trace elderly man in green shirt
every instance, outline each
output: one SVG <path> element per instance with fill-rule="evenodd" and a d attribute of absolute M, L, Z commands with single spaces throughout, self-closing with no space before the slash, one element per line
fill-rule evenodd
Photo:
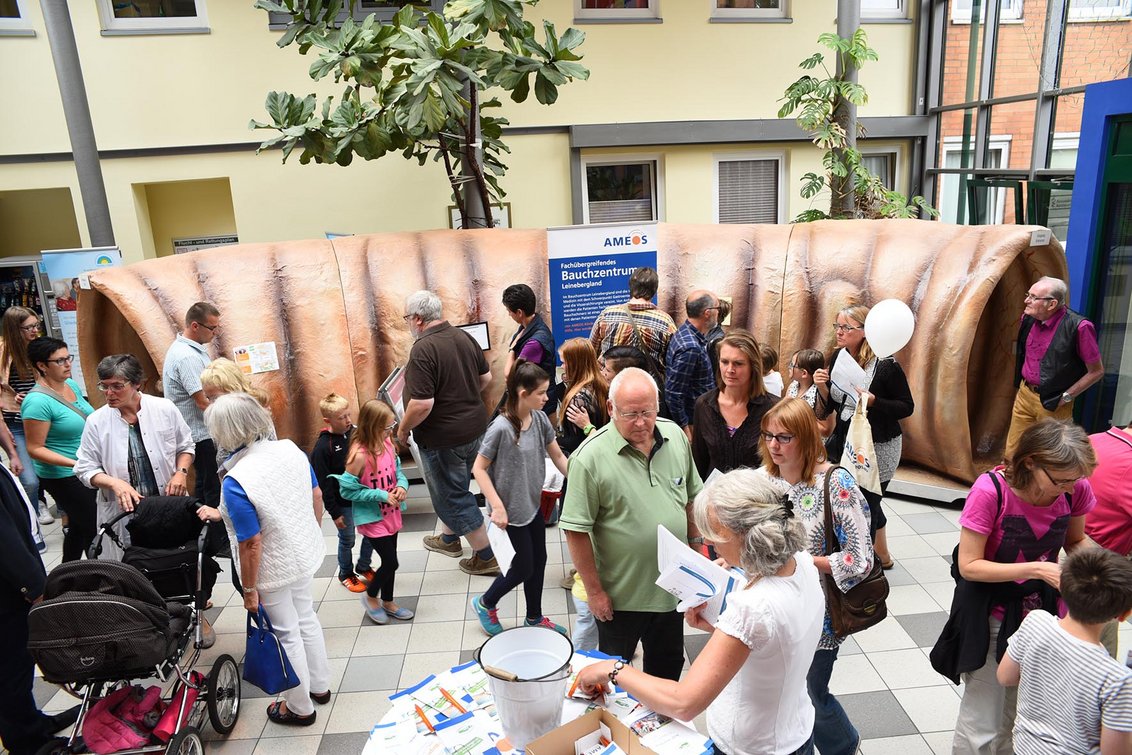
<path fill-rule="evenodd" d="M 654 584 L 658 576 L 656 530 L 660 524 L 682 541 L 698 535 L 691 517 L 691 502 L 702 487 L 685 433 L 673 422 L 657 418 L 658 394 L 656 383 L 645 371 L 628 367 L 613 378 L 609 394 L 610 423 L 591 434 L 570 457 L 567 493 L 559 525 L 564 532 L 574 565 L 588 594 L 589 607 L 598 624 L 599 651 L 631 660 L 639 641 L 643 644 L 645 673 L 678 681 L 684 660 L 682 616 L 675 611 L 677 599 Z"/>

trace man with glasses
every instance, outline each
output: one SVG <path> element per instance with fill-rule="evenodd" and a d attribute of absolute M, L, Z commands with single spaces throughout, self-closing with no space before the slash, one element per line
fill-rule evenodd
<path fill-rule="evenodd" d="M 611 382 L 608 405 L 611 422 L 590 434 L 570 457 L 569 484 L 559 526 L 564 532 L 572 559 L 588 595 L 588 606 L 597 622 L 599 651 L 631 660 L 639 641 L 643 646 L 643 671 L 677 681 L 684 662 L 682 615 L 676 611 L 676 598 L 657 586 L 657 528 L 661 525 L 681 541 L 700 541 L 691 514 L 691 503 L 702 487 L 686 436 L 674 422 L 658 418 L 658 391 L 651 375 L 631 366 L 618 373 Z"/>
<path fill-rule="evenodd" d="M 1017 388 L 1006 445 L 1006 457 L 1010 456 L 1024 430 L 1043 418 L 1071 419 L 1074 399 L 1099 380 L 1104 374 L 1094 324 L 1067 307 L 1068 290 L 1064 281 L 1047 276 L 1041 278 L 1031 286 L 1024 299 L 1025 307 L 1016 344 L 1015 384 Z"/>
<path fill-rule="evenodd" d="M 183 330 L 166 352 L 162 373 L 163 395 L 173 402 L 189 426 L 195 446 L 194 467 L 196 477 L 194 495 L 208 506 L 218 508 L 220 501 L 220 486 L 216 458 L 216 449 L 203 418 L 203 412 L 210 405 L 199 377 L 211 360 L 207 348 L 220 324 L 220 312 L 216 306 L 208 302 L 197 302 L 188 309 Z"/>
<path fill-rule="evenodd" d="M 686 301 L 687 318 L 669 342 L 667 356 L 667 369 L 665 375 L 665 395 L 671 419 L 683 429 L 690 440 L 692 434 L 692 424 L 695 402 L 700 396 L 716 387 L 714 373 L 707 349 L 707 335 L 719 321 L 719 301 L 715 295 L 705 290 L 697 290 L 689 294 Z"/>

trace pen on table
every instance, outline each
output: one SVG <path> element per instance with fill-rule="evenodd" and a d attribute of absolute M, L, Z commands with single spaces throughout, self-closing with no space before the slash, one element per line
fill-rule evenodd
<path fill-rule="evenodd" d="M 435 729 L 424 713 L 423 709 L 418 705 L 414 705 L 416 712 L 422 721 L 426 726 L 430 732 L 435 733 Z"/>
<path fill-rule="evenodd" d="M 467 713 L 467 710 L 444 688 L 440 687 L 439 689 L 442 695 L 462 714 Z"/>

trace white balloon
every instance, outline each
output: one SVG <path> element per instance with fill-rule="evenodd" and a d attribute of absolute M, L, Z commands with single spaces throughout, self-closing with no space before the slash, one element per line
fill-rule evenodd
<path fill-rule="evenodd" d="M 915 323 L 914 315 L 910 309 L 903 301 L 896 299 L 886 299 L 873 306 L 866 318 L 864 325 L 864 333 L 870 347 L 878 358 L 888 357 L 900 350 L 909 342 L 913 334 Z"/>

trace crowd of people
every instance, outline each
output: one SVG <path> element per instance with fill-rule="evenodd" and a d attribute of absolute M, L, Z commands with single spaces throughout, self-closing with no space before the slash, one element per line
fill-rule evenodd
<path fill-rule="evenodd" d="M 783 378 L 777 352 L 745 329 L 725 326 L 731 304 L 710 290 L 691 291 L 680 326 L 654 305 L 658 274 L 645 266 L 630 276 L 628 301 L 602 310 L 589 335 L 556 345 L 531 287 L 519 283 L 505 289 L 501 302 L 518 327 L 507 342 L 503 396 L 490 416 L 481 397 L 493 377 L 480 345 L 445 318 L 438 295 L 421 290 L 406 297 L 404 318 L 414 340 L 406 365 L 403 414 L 374 398 L 356 408 L 335 392 L 320 400 L 324 427 L 307 456 L 293 441 L 277 439 L 269 404 L 234 363 L 208 354 L 222 316 L 208 301 L 192 305 L 162 364 L 163 398 L 142 392 L 148 376 L 132 354 L 108 355 L 97 364 L 97 386 L 106 403 L 95 411 L 72 376 L 67 343 L 40 335 L 37 315 L 16 306 L 4 314 L 0 367 L 1 442 L 11 463 L 0 477 L 5 511 L 2 546 L 14 552 L 0 609 L 0 642 L 26 642 L 26 610 L 43 592 L 37 527 L 54 519 L 38 491 L 49 493 L 64 520 L 63 561 L 82 559 L 100 525 L 152 495 L 195 496 L 210 531 L 208 558 L 232 558 L 232 580 L 249 612 L 265 608 L 301 682 L 268 707 L 269 719 L 284 725 L 309 726 L 332 696 L 325 643 L 308 586 L 326 556 L 320 525 L 325 511 L 337 530 L 337 579 L 375 625 L 414 617 L 394 600 L 398 542 L 409 486 L 399 459 L 413 437 L 440 532 L 424 536 L 425 549 L 454 559 L 467 574 L 495 578 L 470 604 L 487 636 L 504 630 L 497 608 L 502 597 L 522 586 L 525 624 L 571 633 L 577 649 L 597 649 L 615 658 L 586 668 L 580 683 L 595 696 L 614 682 L 660 713 L 688 720 L 704 711 L 718 753 L 855 753 L 861 736 L 829 687 L 843 635 L 835 631 L 823 588 L 849 592 L 879 566 L 892 569 L 882 500 L 902 455 L 901 422 L 916 408 L 900 362 L 874 354 L 864 333 L 869 307 L 854 302 L 836 313 L 832 355 L 810 348 L 790 354 Z M 1132 613 L 1132 508 L 1124 480 L 1132 468 L 1132 431 L 1116 428 L 1091 438 L 1069 421 L 1073 400 L 1103 374 L 1094 326 L 1067 308 L 1065 283 L 1042 277 L 1026 295 L 1016 356 L 1018 388 L 1003 465 L 976 479 L 964 508 L 954 560 L 956 591 L 949 620 L 931 657 L 936 670 L 965 685 L 953 750 L 964 753 L 1127 751 L 1132 741 L 1132 672 L 1115 661 L 1115 624 Z M 680 615 L 675 597 L 657 586 L 657 527 L 747 575 L 713 626 L 698 607 Z M 558 626 L 542 612 L 547 526 L 558 523 L 575 568 L 564 581 L 577 609 L 574 627 Z M 867 406 L 881 491 L 864 490 L 839 462 L 851 418 L 861 403 Z M 0 736 L 14 753 L 63 721 L 7 712 L 28 707 L 20 688 L 0 702 Z M 847 389 L 831 380 L 832 365 L 843 351 L 862 368 L 868 387 Z M 684 622 L 711 634 L 701 654 L 684 673 Z M 488 533 L 488 521 L 509 539 L 515 555 L 501 572 Z M 5 660 L 10 678 L 30 680 L 30 657 Z M 553 470 L 565 477 L 560 505 L 542 491 Z M 122 557 L 112 542 L 100 557 Z M 486 513 L 469 487 L 476 480 Z M 627 664 L 641 648 L 640 669 Z M 1059 693 L 1070 705 L 1049 704 Z"/>

